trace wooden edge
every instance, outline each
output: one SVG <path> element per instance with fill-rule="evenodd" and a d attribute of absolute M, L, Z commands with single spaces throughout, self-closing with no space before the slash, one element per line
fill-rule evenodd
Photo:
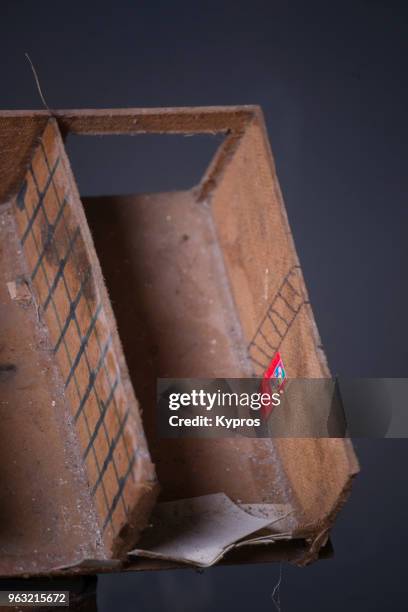
<path fill-rule="evenodd" d="M 258 105 L 239 105 L 234 106 L 183 107 L 153 108 L 95 109 L 39 110 L 0 110 L 0 120 L 26 120 L 36 122 L 51 118 L 56 120 L 63 137 L 70 133 L 86 135 L 112 135 L 127 134 L 132 135 L 145 133 L 162 134 L 212 134 L 223 133 L 229 135 L 219 148 L 207 171 L 201 181 L 196 193 L 198 201 L 205 199 L 216 185 L 218 179 L 235 150 L 238 143 L 248 124 L 258 115 L 263 115 Z M 18 179 L 7 190 L 7 199 L 13 196 Z M 20 165 L 22 172 L 26 170 L 27 164 L 25 158 Z"/>
<path fill-rule="evenodd" d="M 201 202 L 206 200 L 216 188 L 219 181 L 225 169 L 238 147 L 242 135 L 229 134 L 217 149 L 210 162 L 198 186 L 193 191 L 197 201 Z"/>
<path fill-rule="evenodd" d="M 255 105 L 236 106 L 181 107 L 167 108 L 139 108 L 117 109 L 90 109 L 46 110 L 30 110 L 26 111 L 14 110 L 0 111 L 0 118 L 48 116 L 52 115 L 58 122 L 63 131 L 76 134 L 101 134 L 172 133 L 199 133 L 238 132 L 244 129 L 246 125 L 260 109 Z"/>
<path fill-rule="evenodd" d="M 238 148 L 242 137 L 249 124 L 253 122 L 257 122 L 264 135 L 267 144 L 269 145 L 269 140 L 263 112 L 261 106 L 251 106 L 251 113 L 241 131 L 229 133 L 222 144 L 218 148 L 200 182 L 197 188 L 194 190 L 197 201 L 201 202 L 207 199 L 217 186 L 222 175 Z M 275 177 L 276 175 L 273 159 L 272 160 L 272 165 Z"/>
<path fill-rule="evenodd" d="M 320 547 L 311 553 L 310 541 L 300 538 L 276 542 L 271 544 L 236 548 L 226 553 L 224 557 L 214 564 L 211 569 L 225 566 L 242 565 L 250 565 L 264 563 L 288 563 L 299 567 L 303 567 L 318 559 L 327 559 L 334 555 L 329 537 L 320 543 Z M 90 559 L 70 567 L 57 568 L 49 572 L 28 573 L 24 576 L 29 579 L 48 579 L 71 578 L 81 576 L 109 574 L 113 573 L 162 571 L 169 570 L 200 570 L 196 566 L 184 563 L 144 558 L 130 558 L 106 562 Z M 3 575 L 1 579 L 20 578 L 20 575 Z"/>
<path fill-rule="evenodd" d="M 353 478 L 359 471 L 358 463 L 350 439 L 339 440 L 339 451 L 344 459 L 342 464 L 344 468 L 338 483 L 337 496 L 333 504 L 328 506 L 324 513 L 320 513 L 312 523 L 301 524 L 296 532 L 297 537 L 305 539 L 309 545 L 304 557 L 298 564 L 307 564 L 316 558 L 320 549 L 327 541 L 329 531 L 333 524 L 337 514 L 347 499 L 350 491 Z M 278 180 L 273 156 L 263 115 L 261 109 L 255 109 L 251 122 L 247 124 L 247 129 L 252 126 L 259 130 L 263 143 L 263 148 L 268 160 L 277 204 L 284 228 L 290 242 L 290 247 L 296 263 L 300 268 L 299 260 L 293 236 L 291 232 L 283 199 Z M 211 192 L 216 188 L 223 174 L 239 148 L 245 137 L 243 132 L 240 138 L 233 134 L 229 135 L 218 151 L 200 187 L 199 197 L 211 196 Z M 324 352 L 320 349 L 321 343 L 312 309 L 308 309 L 308 318 L 323 376 L 330 378 L 331 376 Z M 287 462 L 291 461 L 287 453 L 282 454 L 282 449 L 278 447 L 277 450 L 282 467 L 288 481 L 292 485 L 290 476 L 291 470 L 287 470 Z M 306 286 L 303 282 L 303 288 L 307 302 L 309 299 Z M 293 489 L 297 500 L 298 495 L 294 484 Z M 298 501 L 300 513 L 302 510 L 302 504 Z"/>
<path fill-rule="evenodd" d="M 28 167 L 37 145 L 39 139 L 45 128 L 48 119 L 47 115 L 32 117 L 26 114 L 17 116 L 5 116 L 0 113 L 0 207 L 8 203 L 15 194 Z"/>
<path fill-rule="evenodd" d="M 72 208 L 80 224 L 82 236 L 88 257 L 92 267 L 92 273 L 99 291 L 103 310 L 112 333 L 112 342 L 120 373 L 120 377 L 129 403 L 129 420 L 134 430 L 138 443 L 136 471 L 139 479 L 138 495 L 134 506 L 128 518 L 128 523 L 114 541 L 111 553 L 113 558 L 123 556 L 142 530 L 146 527 L 150 513 L 156 501 L 158 490 L 158 484 L 154 465 L 151 460 L 147 442 L 142 422 L 141 409 L 135 395 L 129 374 L 111 303 L 109 299 L 99 260 L 94 245 L 93 239 L 89 228 L 79 192 L 66 150 L 61 139 L 60 143 L 62 157 L 71 182 L 70 186 L 72 194 Z M 56 132 L 61 138 L 58 123 L 51 120 L 55 124 Z"/>

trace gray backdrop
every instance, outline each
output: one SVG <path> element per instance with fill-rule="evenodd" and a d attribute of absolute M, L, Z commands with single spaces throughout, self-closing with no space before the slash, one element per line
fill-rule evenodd
<path fill-rule="evenodd" d="M 39 108 L 41 104 L 23 52 L 28 51 L 37 67 L 49 106 L 57 108 L 86 107 L 158 106 L 259 103 L 264 109 L 281 185 L 319 328 L 333 372 L 344 376 L 403 377 L 407 375 L 406 317 L 408 301 L 404 264 L 407 259 L 407 188 L 406 157 L 408 96 L 406 62 L 408 50 L 407 3 L 381 0 L 287 1 L 149 2 L 66 2 L 2 0 L 0 7 L 1 108 Z M 368 611 L 406 608 L 405 551 L 408 543 L 406 521 L 408 506 L 406 488 L 407 440 L 356 441 L 362 468 L 350 501 L 340 515 L 333 533 L 335 558 L 303 569 L 284 566 L 281 590 L 282 611 Z M 159 574 L 111 575 L 100 579 L 99 599 L 100 611 L 157 610 L 274 610 L 271 593 L 280 569 L 275 565 L 217 568 L 199 574 L 191 570 Z M 186 187 L 195 182 L 216 144 L 209 138 L 176 138 L 100 139 L 71 138 L 70 150 L 83 194 L 144 191 Z"/>

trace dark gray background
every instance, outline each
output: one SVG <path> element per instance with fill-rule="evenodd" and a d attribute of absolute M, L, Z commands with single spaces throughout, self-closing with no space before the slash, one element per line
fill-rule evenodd
<path fill-rule="evenodd" d="M 304 1 L 129 2 L 28 2 L 3 0 L 0 6 L 1 108 L 37 108 L 41 105 L 23 52 L 28 51 L 37 67 L 48 103 L 53 108 L 197 105 L 259 103 L 264 109 L 281 185 L 318 324 L 333 372 L 346 376 L 407 376 L 407 347 L 406 320 L 408 297 L 404 263 L 407 259 L 407 187 L 406 158 L 408 93 L 406 60 L 408 52 L 407 3 L 389 1 Z M 336 558 L 302 569 L 284 566 L 281 591 L 282 611 L 368 611 L 407 608 L 406 562 L 408 501 L 406 491 L 407 441 L 357 441 L 356 445 L 362 468 L 350 500 L 337 521 L 333 534 Z M 199 574 L 189 570 L 168 573 L 107 576 L 100 579 L 99 599 L 100 611 L 157 610 L 274 610 L 271 594 L 279 573 L 276 565 L 218 568 Z M 215 146 L 208 138 L 147 138 L 121 139 L 75 138 L 69 145 L 82 193 L 130 192 L 185 187 L 195 182 Z"/>

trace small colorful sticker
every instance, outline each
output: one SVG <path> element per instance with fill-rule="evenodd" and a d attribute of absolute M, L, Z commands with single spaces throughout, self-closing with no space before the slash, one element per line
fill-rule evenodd
<path fill-rule="evenodd" d="M 286 372 L 283 363 L 282 358 L 279 352 L 277 352 L 271 362 L 269 366 L 264 375 L 263 380 L 276 379 L 277 385 L 279 391 L 283 388 L 286 383 Z"/>
<path fill-rule="evenodd" d="M 284 367 L 282 358 L 279 352 L 277 352 L 271 362 L 264 374 L 261 384 L 261 392 L 271 394 L 275 392 L 282 392 L 287 380 L 286 371 Z M 274 406 L 271 397 L 271 402 L 268 406 L 264 405 L 261 410 L 261 414 L 264 420 L 268 419 L 273 410 Z"/>

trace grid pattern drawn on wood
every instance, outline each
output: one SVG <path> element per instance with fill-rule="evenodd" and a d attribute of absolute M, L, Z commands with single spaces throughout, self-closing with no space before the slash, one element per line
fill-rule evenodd
<path fill-rule="evenodd" d="M 31 282 L 37 301 L 39 318 L 47 325 L 55 356 L 64 379 L 65 393 L 68 398 L 87 471 L 88 479 L 104 538 L 109 544 L 127 521 L 132 502 L 132 486 L 135 482 L 134 470 L 137 453 L 132 437 L 126 430 L 129 414 L 129 408 L 112 344 L 112 338 L 107 319 L 94 280 L 79 222 L 73 209 L 69 183 L 56 139 L 53 126 L 48 125 L 33 158 L 16 200 L 16 217 L 22 244 L 30 272 Z"/>
<path fill-rule="evenodd" d="M 295 320 L 303 305 L 308 303 L 304 296 L 300 265 L 294 265 L 287 273 L 272 300 L 253 337 L 248 346 L 248 354 L 254 368 L 255 375 L 262 376 L 265 372 L 274 356 L 280 349 Z"/>

